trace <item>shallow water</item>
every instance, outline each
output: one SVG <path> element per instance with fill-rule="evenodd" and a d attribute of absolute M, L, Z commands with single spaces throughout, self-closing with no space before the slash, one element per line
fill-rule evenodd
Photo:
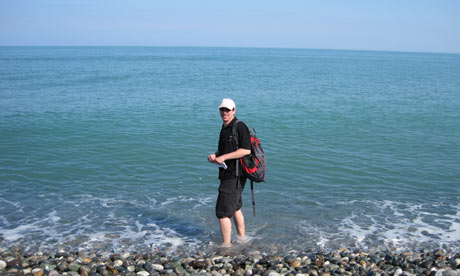
<path fill-rule="evenodd" d="M 266 183 L 256 184 L 257 217 L 253 217 L 248 186 L 243 194 L 248 234 L 253 238 L 249 246 L 270 250 L 317 248 L 330 249 L 341 247 L 415 249 L 423 246 L 458 248 L 460 244 L 460 80 L 460 55 L 410 53 L 276 49 L 212 48 L 72 47 L 1 47 L 0 52 L 0 237 L 2 246 L 22 246 L 28 249 L 51 249 L 62 248 L 108 250 L 127 250 L 169 247 L 194 249 L 211 247 L 221 241 L 214 209 L 218 183 L 216 168 L 206 161 L 206 155 L 216 150 L 221 123 L 217 107 L 222 97 L 231 97 L 236 101 L 238 118 L 257 130 L 267 156 L 268 172 Z"/>

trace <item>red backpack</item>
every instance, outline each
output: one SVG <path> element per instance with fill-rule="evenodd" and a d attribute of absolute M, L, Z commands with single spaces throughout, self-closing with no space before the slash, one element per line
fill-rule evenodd
<path fill-rule="evenodd" d="M 251 188 L 253 211 L 255 217 L 255 204 L 253 186 L 254 182 L 265 182 L 266 163 L 265 154 L 262 147 L 260 140 L 257 138 L 255 129 L 250 130 L 251 148 L 251 154 L 239 159 L 239 164 L 237 161 L 237 177 L 239 174 L 239 165 L 241 166 L 241 170 L 243 175 L 251 180 Z M 236 132 L 237 125 L 240 121 L 237 119 L 234 123 L 232 128 L 233 136 L 236 142 L 237 148 L 239 148 L 238 137 L 237 130 Z"/>

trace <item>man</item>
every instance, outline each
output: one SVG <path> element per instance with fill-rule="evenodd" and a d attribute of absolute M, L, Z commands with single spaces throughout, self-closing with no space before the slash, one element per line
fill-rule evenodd
<path fill-rule="evenodd" d="M 227 168 L 219 168 L 219 178 L 220 180 L 219 193 L 216 205 L 216 215 L 219 220 L 219 223 L 223 241 L 222 246 L 227 247 L 231 246 L 231 236 L 232 224 L 231 219 L 233 216 L 237 231 L 238 239 L 245 240 L 245 231 L 244 216 L 241 209 L 242 205 L 241 195 L 245 184 L 246 178 L 241 176 L 241 169 L 237 174 L 237 169 L 241 167 L 236 165 L 239 159 L 251 153 L 251 146 L 249 129 L 241 120 L 237 125 L 238 148 L 233 136 L 233 126 L 236 120 L 235 114 L 236 108 L 234 101 L 224 97 L 219 107 L 220 114 L 223 124 L 220 134 L 217 152 L 213 153 L 208 156 L 208 161 L 212 163 L 221 164 L 225 162 Z"/>

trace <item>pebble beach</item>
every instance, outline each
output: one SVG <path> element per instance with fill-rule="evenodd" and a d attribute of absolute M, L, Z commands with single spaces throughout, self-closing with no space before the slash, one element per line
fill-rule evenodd
<path fill-rule="evenodd" d="M 258 251 L 237 252 L 232 249 L 220 249 L 213 252 L 180 253 L 168 254 L 158 251 L 148 253 L 132 252 L 104 256 L 94 253 L 72 252 L 63 252 L 47 253 L 43 252 L 25 253 L 20 249 L 11 249 L 1 248 L 0 253 L 0 275 L 53 276 L 65 275 L 78 276 L 98 275 L 107 276 L 113 275 L 160 276 L 199 276 L 293 276 L 364 275 L 400 275 L 453 276 L 460 275 L 460 253 L 442 249 L 434 250 L 421 250 L 417 252 L 406 251 L 402 252 L 349 250 L 344 248 L 328 252 L 299 251 L 291 251 L 284 255 L 268 254 Z"/>

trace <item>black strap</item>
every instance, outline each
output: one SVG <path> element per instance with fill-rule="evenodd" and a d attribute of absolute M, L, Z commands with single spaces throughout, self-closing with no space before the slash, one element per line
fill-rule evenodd
<path fill-rule="evenodd" d="M 255 198 L 254 195 L 253 181 L 251 179 L 251 189 L 252 199 L 253 215 L 256 216 Z"/>
<path fill-rule="evenodd" d="M 239 147 L 238 136 L 237 129 L 237 125 L 239 122 L 238 118 L 237 120 L 236 118 L 233 124 L 232 130 L 232 134 L 236 144 L 236 148 L 238 151 Z M 240 173 L 239 164 L 239 159 L 236 159 L 236 177 L 239 177 Z"/>
<path fill-rule="evenodd" d="M 238 150 L 239 147 L 238 138 L 237 128 L 237 125 L 239 121 L 240 120 L 236 119 L 233 125 L 232 130 L 233 133 L 232 133 Z M 253 182 L 251 179 L 251 191 L 252 199 L 253 215 L 256 216 L 255 198 L 254 193 L 254 189 Z M 239 180 L 239 171 L 240 173 L 239 166 L 239 159 L 236 159 L 236 176 L 238 179 L 237 184 L 238 186 Z"/>

